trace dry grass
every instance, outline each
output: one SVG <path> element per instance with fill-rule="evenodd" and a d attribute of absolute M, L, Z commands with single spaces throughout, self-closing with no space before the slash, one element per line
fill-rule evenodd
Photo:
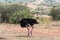
<path fill-rule="evenodd" d="M 34 26 L 37 26 L 34 29 L 32 37 L 28 37 L 26 36 L 27 35 L 27 29 L 26 28 L 21 28 L 19 24 L 6 24 L 6 23 L 2 23 L 0 24 L 0 40 L 60 40 L 60 21 L 59 22 L 52 22 L 50 25 L 49 28 L 45 28 L 45 27 L 48 27 L 44 25 L 44 26 L 42 26 L 39 24 L 38 25 L 34 25 Z M 39 26 L 38 26 L 39 25 Z"/>

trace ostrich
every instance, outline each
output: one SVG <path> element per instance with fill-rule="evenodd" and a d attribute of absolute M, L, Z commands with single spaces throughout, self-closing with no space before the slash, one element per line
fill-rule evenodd
<path fill-rule="evenodd" d="M 34 24 L 38 24 L 39 22 L 38 23 L 36 19 L 29 18 L 25 18 L 21 20 L 20 23 L 21 27 L 26 27 L 28 31 L 28 35 L 27 36 L 33 35 L 32 34 L 32 32 L 34 28 L 33 26 Z M 31 28 L 31 29 L 30 30 L 30 28 Z"/>

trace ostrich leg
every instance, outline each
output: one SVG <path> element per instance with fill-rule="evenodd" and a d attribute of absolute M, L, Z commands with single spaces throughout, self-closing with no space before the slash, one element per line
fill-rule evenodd
<path fill-rule="evenodd" d="M 32 33 L 33 28 L 30 27 L 32 27 L 29 23 L 27 26 L 28 34 L 29 37 Z"/>
<path fill-rule="evenodd" d="M 27 37 L 28 36 L 30 36 L 30 31 L 29 27 L 27 27 L 28 33 Z"/>
<path fill-rule="evenodd" d="M 31 32 L 31 36 L 34 28 L 32 25 L 31 29 L 30 34 Z"/>

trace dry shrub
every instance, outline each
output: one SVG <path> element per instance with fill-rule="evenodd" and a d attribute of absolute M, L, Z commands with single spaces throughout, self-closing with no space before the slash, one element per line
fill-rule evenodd
<path fill-rule="evenodd" d="M 40 25 L 48 25 L 48 27 L 51 21 L 52 21 L 51 18 L 45 17 L 40 17 L 39 19 L 40 21 Z"/>

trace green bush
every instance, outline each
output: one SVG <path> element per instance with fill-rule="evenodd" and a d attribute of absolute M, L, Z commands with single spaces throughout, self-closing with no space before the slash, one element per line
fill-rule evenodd
<path fill-rule="evenodd" d="M 60 8 L 58 9 L 55 7 L 53 7 L 50 12 L 50 16 L 54 17 L 53 18 L 53 20 L 60 20 L 60 11 L 59 13 L 60 9 Z"/>
<path fill-rule="evenodd" d="M 30 15 L 26 13 L 21 15 L 20 13 L 13 13 L 9 18 L 9 22 L 12 23 L 19 23 L 20 19 L 27 18 L 31 18 L 31 15 Z"/>
<path fill-rule="evenodd" d="M 14 13 L 10 16 L 9 21 L 11 23 L 19 23 L 20 18 L 20 14 L 18 13 Z"/>
<path fill-rule="evenodd" d="M 10 5 L 6 4 L 8 5 L 2 5 L 4 6 L 0 5 L 0 11 L 2 22 L 6 22 L 9 23 L 7 22 L 14 23 L 19 23 L 19 20 L 23 18 L 31 18 L 32 17 L 31 13 L 32 14 L 30 11 L 30 10 L 27 6 L 18 4 L 8 4 Z"/>

